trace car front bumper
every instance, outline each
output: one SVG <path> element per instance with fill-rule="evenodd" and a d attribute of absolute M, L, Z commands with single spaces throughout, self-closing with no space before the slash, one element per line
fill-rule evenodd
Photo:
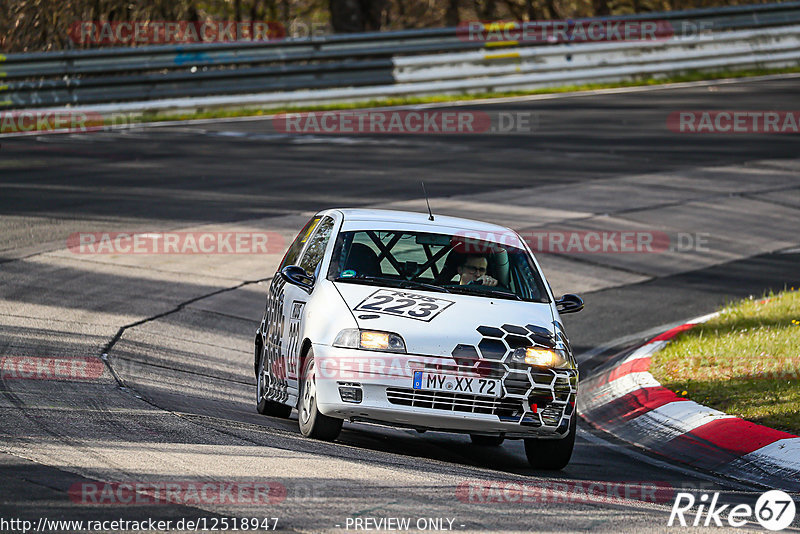
<path fill-rule="evenodd" d="M 357 422 L 368 422 L 427 430 L 495 435 L 503 434 L 508 438 L 530 437 L 560 439 L 568 433 L 571 419 L 574 415 L 577 390 L 577 372 L 569 370 L 524 371 L 508 369 L 502 376 L 503 394 L 500 398 L 411 388 L 414 370 L 442 367 L 452 370 L 455 366 L 453 359 L 413 355 L 397 355 L 319 345 L 314 345 L 316 368 L 317 407 L 322 414 Z M 344 402 L 341 392 L 342 388 L 360 392 L 361 402 Z M 461 367 L 457 371 L 464 376 L 479 378 L 474 369 Z"/>

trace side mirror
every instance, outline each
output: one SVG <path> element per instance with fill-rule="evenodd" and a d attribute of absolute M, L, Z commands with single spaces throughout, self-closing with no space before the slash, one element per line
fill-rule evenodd
<path fill-rule="evenodd" d="M 280 271 L 281 278 L 288 283 L 299 287 L 308 293 L 312 291 L 315 280 L 315 277 L 308 275 L 302 267 L 295 265 L 288 265 Z"/>
<path fill-rule="evenodd" d="M 584 302 L 577 294 L 565 294 L 555 302 L 557 309 L 560 314 L 580 312 L 584 307 Z"/>

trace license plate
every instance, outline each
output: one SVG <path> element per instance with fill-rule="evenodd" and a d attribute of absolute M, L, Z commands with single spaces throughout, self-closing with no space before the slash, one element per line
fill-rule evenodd
<path fill-rule="evenodd" d="M 502 388 L 499 380 L 473 377 L 462 377 L 444 374 L 419 371 L 414 371 L 413 380 L 413 389 L 420 390 L 428 390 L 455 393 L 461 393 L 497 397 L 501 396 Z"/>

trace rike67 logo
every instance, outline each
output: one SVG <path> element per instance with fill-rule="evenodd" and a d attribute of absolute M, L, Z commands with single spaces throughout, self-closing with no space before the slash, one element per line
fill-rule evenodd
<path fill-rule="evenodd" d="M 757 500 L 754 507 L 743 503 L 733 505 L 729 504 L 719 505 L 720 494 L 715 492 L 712 496 L 704 492 L 698 499 L 691 493 L 681 492 L 677 494 L 669 517 L 668 526 L 693 527 L 742 527 L 755 520 L 765 529 L 773 531 L 780 531 L 790 526 L 794 520 L 796 511 L 795 502 L 789 494 L 779 490 L 773 490 L 763 493 Z"/>

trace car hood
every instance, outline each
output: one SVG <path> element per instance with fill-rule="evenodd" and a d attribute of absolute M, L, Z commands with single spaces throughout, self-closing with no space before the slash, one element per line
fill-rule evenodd
<path fill-rule="evenodd" d="M 549 304 L 516 301 L 504 299 L 408 289 L 384 288 L 370 285 L 336 282 L 336 286 L 347 306 L 353 313 L 359 328 L 392 332 L 403 336 L 408 353 L 444 357 L 451 357 L 457 345 L 471 345 L 476 347 L 488 337 L 505 337 L 524 334 L 551 337 L 555 335 L 553 322 L 554 318 Z M 435 310 L 429 315 L 424 314 L 434 306 Z M 412 317 L 408 312 L 414 312 L 419 318 Z M 420 303 L 429 305 L 420 307 Z"/>

